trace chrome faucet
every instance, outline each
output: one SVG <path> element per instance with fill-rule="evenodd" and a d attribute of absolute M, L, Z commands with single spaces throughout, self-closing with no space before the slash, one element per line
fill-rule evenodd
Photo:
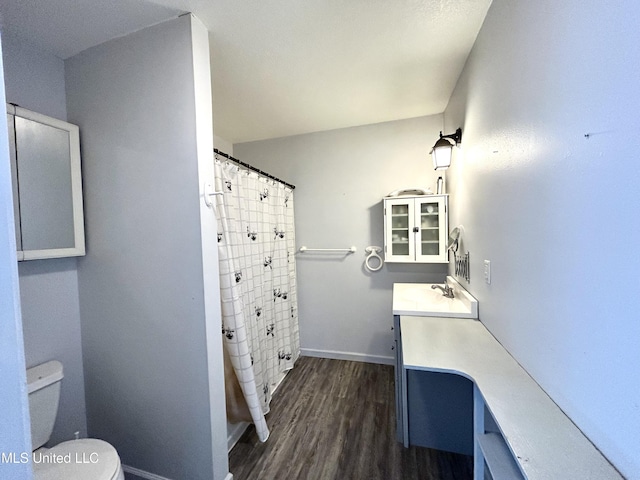
<path fill-rule="evenodd" d="M 446 281 L 445 280 L 444 287 L 439 285 L 435 284 L 430 287 L 433 289 L 439 289 L 443 292 L 443 296 L 447 298 L 454 298 L 453 288 L 448 285 Z"/>

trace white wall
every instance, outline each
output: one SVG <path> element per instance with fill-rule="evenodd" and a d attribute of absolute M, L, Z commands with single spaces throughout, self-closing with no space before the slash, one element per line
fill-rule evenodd
<path fill-rule="evenodd" d="M 445 113 L 446 131 L 463 126 L 463 142 L 447 180 L 454 199 L 452 221 L 466 225 L 464 247 L 471 252 L 471 291 L 479 299 L 481 320 L 619 470 L 629 479 L 640 480 L 640 376 L 636 373 L 640 364 L 639 280 L 640 256 L 634 251 L 640 240 L 638 213 L 640 186 L 640 93 L 637 86 L 640 75 L 640 4 L 632 1 L 602 2 L 569 0 L 564 2 L 494 0 L 470 57 Z M 491 260 L 492 285 L 483 284 L 483 259 Z"/>
<path fill-rule="evenodd" d="M 21 456 L 23 452 L 30 452 L 31 446 L 29 415 L 27 397 L 25 363 L 22 339 L 22 333 L 13 211 L 13 199 L 11 181 L 6 116 L 0 117 L 0 306 L 0 382 L 0 410 L 4 419 L 0 431 L 0 454 Z M 1 462 L 0 467 L 0 477 L 9 480 L 30 480 L 32 476 L 30 463 L 7 463 Z M 0 54 L 0 100 L 5 98 L 4 80 L 2 56 Z"/>
<path fill-rule="evenodd" d="M 50 445 L 74 438 L 74 432 L 78 431 L 82 436 L 86 436 L 85 398 L 82 362 L 77 270 L 77 258 L 65 258 L 20 262 L 18 266 L 20 285 L 26 364 L 30 367 L 55 358 L 64 364 L 64 376 L 57 418 Z M 67 119 L 64 71 L 64 63 L 61 59 L 40 50 L 21 40 L 5 35 L 3 39 L 3 55 L 5 66 L 5 85 L 7 102 L 15 103 L 27 109 L 63 120 Z"/>
<path fill-rule="evenodd" d="M 209 405 L 213 475 L 214 480 L 230 479 L 227 450 L 227 430 L 224 375 L 221 326 L 221 307 L 219 277 L 219 266 L 217 240 L 217 220 L 213 208 L 207 206 L 204 200 L 205 182 L 214 183 L 214 168 L 213 157 L 214 139 L 213 134 L 212 87 L 208 31 L 198 19 L 190 16 L 190 25 L 192 48 L 192 65 L 194 94 L 191 100 L 195 110 L 196 146 L 199 192 L 201 266 L 200 277 L 202 281 L 207 358 L 207 370 L 209 390 Z"/>
<path fill-rule="evenodd" d="M 383 196 L 398 188 L 427 187 L 435 188 L 437 176 L 428 154 L 442 127 L 442 115 L 404 120 L 234 145 L 235 156 L 295 185 L 296 240 L 298 245 L 319 248 L 347 248 L 354 244 L 358 250 L 355 255 L 346 256 L 297 255 L 298 296 L 301 345 L 303 353 L 388 363 L 392 361 L 391 302 L 393 282 L 426 282 L 444 280 L 447 265 L 424 265 L 386 264 L 380 272 L 370 273 L 364 269 L 365 247 L 371 245 L 383 246 Z"/>
<path fill-rule="evenodd" d="M 201 209 L 201 188 L 212 165 L 211 97 L 203 90 L 210 59 L 201 40 L 207 33 L 197 20 L 187 15 L 86 50 L 65 62 L 68 118 L 80 126 L 83 153 L 87 254 L 78 264 L 89 434 L 110 441 L 118 450 L 125 465 L 168 478 L 221 479 L 227 476 L 226 437 L 215 232 L 214 214 Z M 213 251 L 203 251 L 203 245 L 210 244 Z"/>

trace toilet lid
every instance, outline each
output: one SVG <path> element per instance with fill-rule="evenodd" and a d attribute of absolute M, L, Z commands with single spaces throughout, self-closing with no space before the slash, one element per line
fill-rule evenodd
<path fill-rule="evenodd" d="M 35 480 L 70 480 L 75 479 L 114 480 L 120 467 L 120 460 L 115 448 L 108 443 L 98 439 L 80 439 L 61 443 L 48 450 L 43 449 L 35 451 L 32 456 L 34 476 Z"/>

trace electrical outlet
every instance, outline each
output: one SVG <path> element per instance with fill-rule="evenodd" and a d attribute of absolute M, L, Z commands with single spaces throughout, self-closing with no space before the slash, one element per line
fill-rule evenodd
<path fill-rule="evenodd" d="M 488 260 L 484 260 L 484 277 L 486 284 L 491 284 L 491 268 L 490 261 Z"/>

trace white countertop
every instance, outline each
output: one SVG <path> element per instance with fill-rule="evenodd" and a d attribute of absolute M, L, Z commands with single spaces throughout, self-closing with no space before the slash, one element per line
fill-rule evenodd
<path fill-rule="evenodd" d="M 459 318 L 478 318 L 478 302 L 454 279 L 449 276 L 446 281 L 454 290 L 454 298 L 447 298 L 442 295 L 442 291 L 438 289 L 432 289 L 432 285 L 443 285 L 428 283 L 393 283 L 393 298 L 392 307 L 394 315 L 433 316 Z"/>
<path fill-rule="evenodd" d="M 491 334 L 480 321 L 472 319 L 402 316 L 400 320 L 403 362 L 404 369 L 409 369 L 453 373 L 460 374 L 475 382 L 497 423 L 509 447 L 529 480 L 603 480 L 623 478 L 606 459 L 519 364 L 510 355 Z"/>

